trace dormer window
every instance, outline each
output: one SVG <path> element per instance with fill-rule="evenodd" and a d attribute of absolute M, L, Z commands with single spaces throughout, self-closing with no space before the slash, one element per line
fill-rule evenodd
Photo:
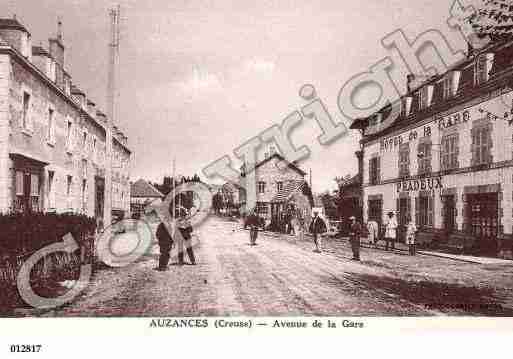
<path fill-rule="evenodd" d="M 475 85 L 479 85 L 484 83 L 489 80 L 489 74 L 491 70 L 493 64 L 494 54 L 492 53 L 488 53 L 486 54 L 482 54 L 477 57 L 475 65 L 474 81 Z"/>
<path fill-rule="evenodd" d="M 442 81 L 443 97 L 444 100 L 447 99 L 451 98 L 453 93 L 452 90 L 452 79 L 449 73 L 448 75 L 446 75 Z"/>

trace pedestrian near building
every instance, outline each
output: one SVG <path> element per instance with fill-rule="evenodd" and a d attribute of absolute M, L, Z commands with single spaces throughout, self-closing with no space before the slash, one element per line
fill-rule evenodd
<path fill-rule="evenodd" d="M 389 248 L 394 249 L 395 249 L 395 243 L 397 234 L 397 230 L 398 224 L 394 212 L 390 211 L 389 213 L 388 211 L 388 218 L 385 225 L 385 234 L 386 248 L 385 248 L 388 252 Z"/>
<path fill-rule="evenodd" d="M 414 222 L 410 216 L 408 219 L 408 223 L 406 231 L 406 243 L 409 247 L 409 254 L 413 256 L 416 254 L 416 236 L 417 228 Z"/>
<path fill-rule="evenodd" d="M 377 222 L 373 220 L 370 220 L 367 224 L 368 235 L 368 239 L 369 243 L 374 245 L 376 247 L 377 243 L 379 235 L 379 226 Z"/>
<path fill-rule="evenodd" d="M 322 244 L 322 235 L 327 232 L 327 227 L 325 222 L 322 218 L 318 216 L 318 211 L 314 212 L 314 216 L 310 224 L 309 229 L 310 232 L 313 236 L 315 247 L 314 252 L 319 253 L 321 252 Z"/>
<path fill-rule="evenodd" d="M 350 233 L 349 231 L 351 245 L 353 256 L 352 260 L 359 261 L 360 261 L 360 239 L 362 230 L 362 226 L 361 225 L 356 219 L 356 217 L 352 216 L 350 218 L 351 222 Z"/>

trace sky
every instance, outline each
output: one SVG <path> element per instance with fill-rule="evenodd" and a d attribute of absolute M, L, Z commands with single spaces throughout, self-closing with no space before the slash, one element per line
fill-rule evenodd
<path fill-rule="evenodd" d="M 201 170 L 213 161 L 225 155 L 233 157 L 233 150 L 306 104 L 297 94 L 303 84 L 312 84 L 334 120 L 338 122 L 345 121 L 337 106 L 337 96 L 345 82 L 387 56 L 392 56 L 395 66 L 391 76 L 399 88 L 404 89 L 407 71 L 397 54 L 381 46 L 381 38 L 400 28 L 411 40 L 427 29 L 437 29 L 446 35 L 453 47 L 460 48 L 464 45 L 461 35 L 446 24 L 452 0 L 415 0 L 317 1 L 297 0 L 265 1 L 243 0 L 224 1 L 122 0 L 117 2 L 76 0 L 1 0 L 0 15 L 8 18 L 14 14 L 31 31 L 33 43 L 47 45 L 47 39 L 55 35 L 58 16 L 62 19 L 67 69 L 71 74 L 75 85 L 82 89 L 100 107 L 105 110 L 107 77 L 109 26 L 108 10 L 115 4 L 121 4 L 122 17 L 116 123 L 126 134 L 133 153 L 131 177 L 157 181 L 172 172 L 172 160 L 176 158 L 176 172 L 184 175 L 201 174 Z M 292 134 L 295 146 L 308 145 L 312 154 L 299 165 L 306 171 L 312 170 L 313 188 L 315 192 L 336 188 L 334 177 L 357 174 L 357 164 L 354 152 L 359 149 L 359 133 L 353 130 L 327 147 L 319 145 L 316 139 L 320 134 L 320 128 L 310 120 L 305 120 Z M 372 102 L 373 95 L 368 93 L 367 100 Z"/>

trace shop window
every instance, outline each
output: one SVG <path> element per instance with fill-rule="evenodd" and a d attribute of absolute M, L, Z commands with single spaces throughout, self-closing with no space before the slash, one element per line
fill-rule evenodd
<path fill-rule="evenodd" d="M 442 155 L 442 170 L 448 170 L 458 168 L 458 156 L 459 152 L 458 141 L 459 139 L 457 134 L 451 134 L 453 135 L 443 136 L 441 145 Z"/>
<path fill-rule="evenodd" d="M 261 181 L 259 181 L 257 185 L 258 185 L 258 193 L 262 194 L 265 193 L 265 182 Z"/>
<path fill-rule="evenodd" d="M 466 218 L 467 228 L 467 233 L 482 239 L 489 239 L 497 237 L 499 224 L 499 216 L 498 212 L 499 208 L 498 195 L 497 193 L 481 193 L 479 194 L 469 194 L 467 198 Z"/>
<path fill-rule="evenodd" d="M 418 146 L 418 173 L 421 174 L 426 174 L 431 173 L 432 169 L 431 165 L 432 161 L 432 152 L 431 147 L 432 147 L 431 143 L 427 142 L 429 143 L 420 143 Z"/>
<path fill-rule="evenodd" d="M 416 198 L 416 220 L 417 226 L 422 227 L 433 227 L 434 202 L 434 198 L 431 196 L 421 196 Z"/>
<path fill-rule="evenodd" d="M 409 144 L 402 144 L 399 150 L 399 177 L 404 177 L 409 176 L 410 172 L 409 170 L 410 166 L 410 157 Z"/>
<path fill-rule="evenodd" d="M 378 184 L 380 180 L 380 158 L 378 157 L 374 157 L 370 159 L 369 164 L 369 183 L 372 185 Z"/>
<path fill-rule="evenodd" d="M 277 191 L 282 191 L 283 189 L 283 182 L 279 181 L 278 183 L 277 181 Z"/>
<path fill-rule="evenodd" d="M 472 165 L 476 165 L 487 164 L 492 162 L 491 149 L 492 145 L 491 132 L 491 125 L 484 126 L 479 126 L 471 129 L 472 145 Z"/>

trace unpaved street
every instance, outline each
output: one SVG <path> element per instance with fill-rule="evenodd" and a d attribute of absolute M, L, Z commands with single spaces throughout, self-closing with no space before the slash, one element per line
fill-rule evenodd
<path fill-rule="evenodd" d="M 471 315 L 513 315 L 513 266 L 490 267 L 425 256 L 410 257 L 400 253 L 390 253 L 372 249 L 362 250 L 362 263 L 349 261 L 350 253 L 346 240 L 332 240 L 326 243 L 324 254 L 313 253 L 311 243 L 307 242 L 296 243 L 291 236 L 260 234 L 257 247 L 248 246 L 249 233 L 241 229 L 239 223 L 213 217 L 198 229 L 201 245 L 196 251 L 198 265 L 176 266 L 173 262 L 167 272 L 155 271 L 156 262 L 154 258 L 147 258 L 127 267 L 100 269 L 96 274 L 88 290 L 71 305 L 46 314 L 50 316 L 163 316 L 246 315 L 250 316 L 301 315 L 337 316 L 342 315 L 442 315 L 446 314 Z"/>

